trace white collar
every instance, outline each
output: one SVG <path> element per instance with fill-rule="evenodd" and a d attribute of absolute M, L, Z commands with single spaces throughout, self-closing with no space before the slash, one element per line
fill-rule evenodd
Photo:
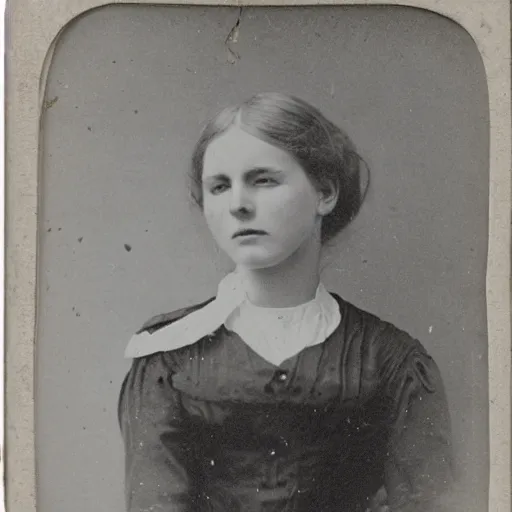
<path fill-rule="evenodd" d="M 174 350 L 193 344 L 205 336 L 213 334 L 228 318 L 237 308 L 247 301 L 247 298 L 242 281 L 237 273 L 233 272 L 224 277 L 219 284 L 215 299 L 199 309 L 194 311 L 170 324 L 151 333 L 147 329 L 135 334 L 128 343 L 125 352 L 125 357 L 130 358 L 142 357 L 158 352 Z M 322 305 L 335 301 L 321 282 L 317 289 L 315 298 L 312 302 L 316 302 Z"/>

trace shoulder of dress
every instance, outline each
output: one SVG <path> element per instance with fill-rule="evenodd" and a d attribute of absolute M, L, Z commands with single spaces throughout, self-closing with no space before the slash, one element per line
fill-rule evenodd
<path fill-rule="evenodd" d="M 368 341 L 367 353 L 373 354 L 375 367 L 377 371 L 378 379 L 381 383 L 385 382 L 399 384 L 411 379 L 424 387 L 429 393 L 442 387 L 442 381 L 437 364 L 424 345 L 416 338 L 408 332 L 387 321 L 381 319 L 373 315 L 365 316 L 372 325 L 373 332 Z"/>
<path fill-rule="evenodd" d="M 395 367 L 402 364 L 412 353 L 429 357 L 425 349 L 420 342 L 405 330 L 388 321 L 381 318 L 377 315 L 345 301 L 341 301 L 341 306 L 343 310 L 342 318 L 344 323 L 345 330 L 358 343 L 352 343 L 354 350 L 360 351 L 366 359 L 366 364 L 376 369 L 391 366 Z"/>
<path fill-rule="evenodd" d="M 421 347 L 421 344 L 411 334 L 392 323 L 379 317 L 375 314 L 360 308 L 350 303 L 346 303 L 346 308 L 347 312 L 346 316 L 348 321 L 358 325 L 358 326 L 367 341 L 378 346 L 383 345 L 389 348 L 405 350 Z M 389 345 L 391 342 L 394 346 Z"/>
<path fill-rule="evenodd" d="M 137 335 L 146 332 L 151 334 L 167 326 L 204 307 L 214 300 L 216 297 L 212 297 L 207 300 L 172 311 L 155 315 L 148 319 L 136 333 Z"/>
<path fill-rule="evenodd" d="M 333 294 L 335 298 L 339 303 L 343 321 L 348 328 L 359 332 L 366 343 L 379 344 L 396 337 L 403 345 L 413 345 L 416 341 L 410 334 L 388 321 L 384 320 L 375 314 L 342 299 L 338 295 Z"/>
<path fill-rule="evenodd" d="M 426 348 L 419 340 L 405 330 L 398 327 L 392 323 L 341 299 L 334 294 L 340 304 L 343 326 L 345 350 L 349 351 L 343 358 L 352 365 L 356 363 L 357 369 L 351 368 L 346 369 L 345 374 L 354 373 L 355 388 L 361 392 L 369 394 L 384 387 L 397 392 L 408 382 L 422 387 L 428 392 L 441 391 L 444 387 L 438 365 Z"/>

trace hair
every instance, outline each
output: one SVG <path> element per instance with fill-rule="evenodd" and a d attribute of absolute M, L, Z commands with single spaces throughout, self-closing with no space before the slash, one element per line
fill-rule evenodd
<path fill-rule="evenodd" d="M 338 234 L 352 221 L 359 211 L 369 187 L 369 169 L 359 154 L 349 136 L 324 116 L 319 110 L 303 100 L 293 96 L 277 93 L 260 93 L 239 104 L 227 107 L 210 120 L 204 128 L 193 150 L 191 165 L 191 191 L 193 200 L 202 208 L 203 204 L 202 181 L 204 155 L 210 143 L 233 126 L 237 126 L 248 133 L 285 151 L 293 156 L 303 169 L 315 187 L 320 190 L 329 189 L 334 185 L 338 195 L 336 204 L 332 211 L 323 217 L 321 229 L 321 242 L 326 243 Z M 368 172 L 366 187 L 361 188 L 361 167 L 363 163 Z"/>

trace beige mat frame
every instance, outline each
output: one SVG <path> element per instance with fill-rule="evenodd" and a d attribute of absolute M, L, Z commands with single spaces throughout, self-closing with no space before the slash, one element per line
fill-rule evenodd
<path fill-rule="evenodd" d="M 5 462 L 7 512 L 32 512 L 36 510 L 34 436 L 34 349 L 35 345 L 38 184 L 40 121 L 47 72 L 56 40 L 69 21 L 88 10 L 108 4 L 99 0 L 10 0 L 6 14 L 6 65 L 6 174 L 6 377 Z M 472 35 L 483 58 L 488 81 L 490 108 L 490 197 L 487 291 L 489 344 L 490 438 L 491 458 L 489 512 L 509 512 L 511 508 L 511 409 L 510 405 L 511 383 L 510 297 L 511 157 L 510 0 L 410 0 L 389 2 L 332 0 L 253 0 L 241 2 L 213 0 L 177 0 L 172 4 L 231 5 L 400 5 L 424 8 L 448 17 L 459 23 Z M 138 0 L 139 4 L 168 4 L 162 0 Z"/>

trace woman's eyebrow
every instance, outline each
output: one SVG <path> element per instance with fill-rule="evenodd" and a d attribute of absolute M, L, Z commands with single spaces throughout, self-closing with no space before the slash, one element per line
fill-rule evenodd
<path fill-rule="evenodd" d="M 276 174 L 281 174 L 283 171 L 277 168 L 272 167 L 268 166 L 259 166 L 253 168 L 249 170 L 245 173 L 249 178 L 253 178 L 258 176 L 262 174 L 269 174 L 267 173 Z"/>
<path fill-rule="evenodd" d="M 244 179 L 253 179 L 263 174 L 281 174 L 284 172 L 280 169 L 268 166 L 256 166 L 258 167 L 251 168 L 244 172 L 243 175 Z M 218 173 L 206 176 L 202 179 L 203 183 L 207 183 L 217 181 L 229 181 L 230 177 L 224 173 L 220 172 Z"/>
<path fill-rule="evenodd" d="M 223 181 L 229 180 L 229 178 L 226 174 L 222 173 L 217 173 L 217 174 L 205 176 L 202 180 L 204 184 L 205 183 L 225 180 Z"/>

